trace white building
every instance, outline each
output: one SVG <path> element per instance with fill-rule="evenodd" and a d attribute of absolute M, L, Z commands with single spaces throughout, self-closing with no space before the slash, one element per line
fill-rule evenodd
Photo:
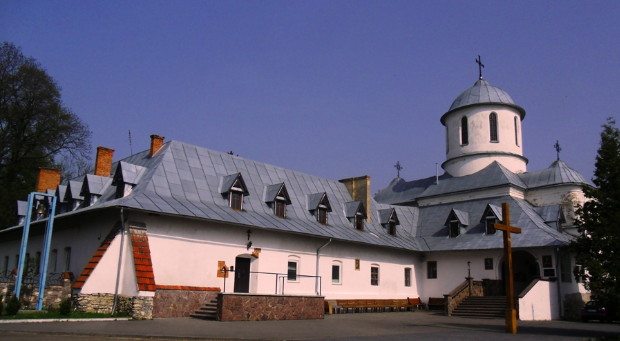
<path fill-rule="evenodd" d="M 151 148 L 113 163 L 113 150 L 99 147 L 95 174 L 44 189 L 53 190 L 59 200 L 48 271 L 75 273 L 74 293 L 83 306 L 110 306 L 110 297 L 129 297 L 155 311 L 153 316 L 176 316 L 170 311 L 186 313 L 207 298 L 199 293 L 242 293 L 262 295 L 324 296 L 325 300 L 422 297 L 422 301 L 450 294 L 470 275 L 486 295 L 502 295 L 502 237 L 491 225 L 502 220 L 500 204 L 510 203 L 512 224 L 524 230 L 513 238 L 515 278 L 522 319 L 558 319 L 568 309 L 565 298 L 580 298 L 585 289 L 574 281 L 572 258 L 564 250 L 570 241 L 574 205 L 583 202 L 583 177 L 559 159 L 543 170 L 528 172 L 522 146 L 521 123 L 526 113 L 506 93 L 481 79 L 459 96 L 440 120 L 446 127 L 446 174 L 412 181 L 397 178 L 371 199 L 368 176 L 333 181 L 176 141 L 163 142 L 163 137 L 151 135 Z M 0 258 L 5 262 L 0 270 L 7 274 L 17 266 L 22 225 L 0 230 Z M 32 255 L 42 252 L 42 221 L 34 222 L 27 252 Z M 225 272 L 234 265 L 234 277 Z"/>

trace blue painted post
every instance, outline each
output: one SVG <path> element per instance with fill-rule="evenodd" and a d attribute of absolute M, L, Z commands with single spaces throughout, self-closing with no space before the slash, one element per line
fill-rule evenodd
<path fill-rule="evenodd" d="M 31 220 L 32 211 L 34 195 L 36 193 L 30 193 L 28 197 L 27 208 L 21 243 L 19 257 L 19 262 L 17 272 L 17 276 L 15 284 L 15 288 L 14 292 L 16 297 L 19 299 L 20 297 L 21 286 L 23 274 L 25 263 L 25 259 L 27 247 L 29 231 Z"/>
<path fill-rule="evenodd" d="M 56 198 L 55 196 L 45 195 L 51 198 L 51 205 L 48 216 L 48 220 L 46 226 L 46 232 L 44 242 L 42 260 L 42 268 L 40 273 L 39 286 L 39 295 L 36 310 L 42 310 L 43 301 L 44 297 L 46 280 L 50 247 L 53 229 L 53 225 L 55 214 Z"/>

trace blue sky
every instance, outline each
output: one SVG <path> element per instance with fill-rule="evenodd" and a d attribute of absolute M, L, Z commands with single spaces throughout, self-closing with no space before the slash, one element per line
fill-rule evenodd
<path fill-rule="evenodd" d="M 444 129 L 439 120 L 454 99 L 477 80 L 476 56 L 482 55 L 484 77 L 493 85 L 506 90 L 527 112 L 523 125 L 523 143 L 529 171 L 544 168 L 556 159 L 554 144 L 557 138 L 562 146 L 561 159 L 591 179 L 602 125 L 607 117 L 617 117 L 620 88 L 620 1 L 155 1 L 4 1 L 0 2 L 0 40 L 13 42 L 39 61 L 62 88 L 64 103 L 83 119 L 93 132 L 93 147 L 100 145 L 115 149 L 115 160 L 130 154 L 128 133 L 131 129 L 134 152 L 148 148 L 151 133 L 221 151 L 233 151 L 240 156 L 333 179 L 370 174 L 374 193 L 385 186 L 397 174 L 393 166 L 398 160 L 404 167 L 400 175 L 407 180 L 434 175 L 436 164 L 445 161 Z"/>

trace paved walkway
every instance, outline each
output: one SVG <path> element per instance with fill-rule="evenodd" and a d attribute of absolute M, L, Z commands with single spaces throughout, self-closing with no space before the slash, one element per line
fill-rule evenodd
<path fill-rule="evenodd" d="M 620 340 L 620 324 L 592 322 L 588 323 L 559 321 L 531 322 L 519 321 L 519 331 L 517 335 L 505 334 L 504 329 L 504 321 L 500 319 L 481 319 L 449 317 L 434 312 L 417 311 L 411 312 L 351 314 L 329 315 L 321 320 L 238 322 L 226 322 L 206 321 L 189 318 L 159 319 L 144 321 L 66 322 L 6 324 L 0 324 L 0 340 L 65 340 L 69 338 L 75 340 L 146 339 L 169 340 L 187 339 L 210 340 L 323 340 L 330 339 L 353 340 L 444 340 L 570 340 Z"/>

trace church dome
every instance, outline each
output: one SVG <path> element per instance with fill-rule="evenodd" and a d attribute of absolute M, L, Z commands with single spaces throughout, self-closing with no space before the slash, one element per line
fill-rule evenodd
<path fill-rule="evenodd" d="M 478 79 L 474 85 L 461 93 L 453 102 L 450 108 L 446 114 L 444 114 L 441 120 L 443 122 L 446 115 L 454 110 L 470 106 L 481 104 L 499 104 L 511 106 L 520 112 L 521 119 L 523 119 L 525 115 L 525 110 L 516 104 L 508 93 L 501 89 L 493 86 L 483 79 Z"/>

